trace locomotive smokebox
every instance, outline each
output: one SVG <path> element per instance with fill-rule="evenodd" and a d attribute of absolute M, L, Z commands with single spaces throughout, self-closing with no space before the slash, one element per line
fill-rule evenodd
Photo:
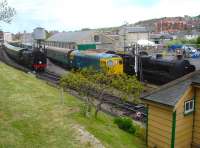
<path fill-rule="evenodd" d="M 46 38 L 46 34 L 44 28 L 36 27 L 38 28 L 35 28 L 33 32 L 33 36 L 35 40 L 45 40 Z"/>

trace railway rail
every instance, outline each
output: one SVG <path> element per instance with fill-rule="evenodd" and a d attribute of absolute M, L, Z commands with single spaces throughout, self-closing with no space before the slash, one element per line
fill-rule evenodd
<path fill-rule="evenodd" d="M 146 115 L 147 117 L 145 110 L 146 110 L 144 106 L 142 105 L 134 104 L 130 102 L 124 101 L 120 98 L 116 96 L 109 94 L 104 94 L 103 99 L 104 97 L 104 104 L 110 107 L 110 108 L 114 108 L 121 111 L 119 112 L 122 112 L 122 115 L 128 116 L 132 118 L 141 122 L 145 122 L 146 120 Z M 48 71 L 44 71 L 46 72 L 43 72 L 35 74 L 37 78 L 44 80 L 53 85 L 58 86 L 59 82 L 60 82 L 61 76 L 52 72 Z M 8 65 L 25 72 L 31 72 L 30 70 L 18 64 L 14 61 L 8 57 L 8 56 L 2 48 L 0 48 L 0 60 Z M 89 95 L 94 98 L 97 99 L 98 94 L 94 91 L 90 91 Z M 114 115 L 116 114 L 112 112 L 111 114 Z M 136 116 L 139 114 L 141 116 Z M 74 89 L 73 91 L 75 91 Z M 105 110 L 104 108 L 103 110 Z"/>
<path fill-rule="evenodd" d="M 40 73 L 36 74 L 37 77 L 41 79 L 45 80 L 53 84 L 58 85 L 60 80 L 61 76 L 58 75 L 54 73 L 49 71 L 47 71 Z"/>
<path fill-rule="evenodd" d="M 122 115 L 128 116 L 134 119 L 135 120 L 142 121 L 140 122 L 145 122 L 146 120 L 147 115 L 146 114 L 146 109 L 144 105 L 140 104 L 134 104 L 130 102 L 126 101 L 124 101 L 119 97 L 109 94 L 105 94 L 103 95 L 104 101 L 103 105 L 104 104 L 105 104 L 113 108 L 120 110 L 122 113 Z M 51 84 L 58 85 L 60 80 L 61 76 L 52 72 L 46 71 L 47 72 L 37 74 L 37 77 L 41 79 L 45 80 L 51 83 Z M 98 100 L 97 95 L 98 97 L 98 93 L 94 91 L 91 90 L 87 93 L 89 93 L 89 96 Z M 75 91 L 78 93 L 76 90 L 72 90 Z M 112 113 L 110 114 L 115 114 L 113 113 Z"/>

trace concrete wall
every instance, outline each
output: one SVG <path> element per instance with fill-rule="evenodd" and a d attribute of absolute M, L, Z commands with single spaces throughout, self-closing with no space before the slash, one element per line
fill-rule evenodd
<path fill-rule="evenodd" d="M 125 39 L 125 45 L 126 47 L 131 45 L 132 44 L 136 43 L 140 40 L 149 40 L 149 34 L 148 32 L 144 33 L 140 33 L 141 32 L 137 33 L 126 33 L 125 37 L 124 34 L 120 34 L 119 41 L 119 43 L 118 43 L 121 49 L 122 48 L 123 50 L 124 46 L 124 37 Z"/>
<path fill-rule="evenodd" d="M 142 39 L 147 40 L 149 40 L 149 34 L 147 33 L 128 33 L 126 37 L 127 43 L 131 43 L 130 44 L 133 42 L 137 42 L 137 41 Z"/>

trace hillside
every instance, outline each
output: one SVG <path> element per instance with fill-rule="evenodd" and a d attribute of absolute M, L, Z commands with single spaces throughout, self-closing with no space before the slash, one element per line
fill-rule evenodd
<path fill-rule="evenodd" d="M 142 26 L 146 27 L 149 31 L 154 32 L 156 31 L 156 23 L 160 22 L 161 20 L 165 21 L 166 20 L 175 21 L 173 22 L 182 21 L 186 23 L 186 29 L 185 27 L 184 31 L 192 30 L 191 29 L 199 30 L 200 24 L 200 15 L 196 16 L 192 17 L 194 16 L 187 16 L 187 15 L 183 17 L 165 17 L 152 19 L 140 21 L 133 24 L 131 25 L 136 26 Z"/>
<path fill-rule="evenodd" d="M 135 26 L 142 26 L 147 28 L 150 32 L 154 32 L 156 30 L 155 25 L 155 23 L 161 20 L 162 19 L 164 18 L 160 18 L 156 19 L 153 19 L 136 22 L 136 23 L 132 25 Z"/>
<path fill-rule="evenodd" d="M 90 118 L 83 118 L 79 112 L 80 106 L 84 103 L 76 98 L 65 93 L 64 96 L 64 103 L 62 103 L 61 98 L 60 91 L 57 89 L 48 85 L 43 81 L 36 79 L 33 75 L 24 73 L 7 66 L 4 64 L 0 63 L 0 129 L 0 147 L 25 148 L 35 147 L 50 148 L 60 148 L 64 147 L 71 148 L 84 148 L 99 146 L 99 147 L 118 148 L 137 148 L 144 147 L 144 142 L 137 138 L 117 128 L 117 127 L 113 122 L 113 118 L 103 113 L 100 113 L 97 120 L 92 117 Z"/>

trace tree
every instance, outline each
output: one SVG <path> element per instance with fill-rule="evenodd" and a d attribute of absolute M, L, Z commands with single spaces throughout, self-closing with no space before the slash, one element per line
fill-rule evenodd
<path fill-rule="evenodd" d="M 133 102 L 137 102 L 141 92 L 143 88 L 141 84 L 136 78 L 135 76 L 129 76 L 125 74 L 119 75 L 112 75 L 103 70 L 100 72 L 98 72 L 92 69 L 84 69 L 80 71 L 73 71 L 72 73 L 68 74 L 61 79 L 61 83 L 62 87 L 67 88 L 74 89 L 79 92 L 80 92 L 87 97 L 90 98 L 89 96 L 95 96 L 98 100 L 98 104 L 97 102 L 95 113 L 95 117 L 97 117 L 99 111 L 101 111 L 101 107 L 107 100 L 103 97 L 107 94 L 114 95 L 118 96 L 124 100 L 128 100 Z M 87 99 L 87 102 L 88 106 L 94 105 L 93 102 L 95 101 L 92 99 Z"/>
<path fill-rule="evenodd" d="M 90 92 L 91 91 L 87 91 L 90 90 L 93 86 L 93 84 L 86 78 L 79 72 L 81 71 L 72 71 L 72 72 L 62 77 L 60 84 L 64 89 L 64 90 L 66 89 L 70 89 L 78 91 L 80 95 L 85 96 L 86 96 L 86 103 L 84 107 L 84 111 L 83 112 L 84 116 L 88 116 L 91 110 L 92 102 L 93 102 L 89 96 Z"/>
<path fill-rule="evenodd" d="M 11 22 L 13 17 L 14 17 L 16 13 L 15 9 L 9 6 L 8 5 L 8 4 L 6 0 L 4 0 L 0 2 L 0 21 L 7 23 L 10 23 Z"/>
<path fill-rule="evenodd" d="M 196 44 L 200 44 L 200 37 L 199 35 L 196 41 Z"/>

